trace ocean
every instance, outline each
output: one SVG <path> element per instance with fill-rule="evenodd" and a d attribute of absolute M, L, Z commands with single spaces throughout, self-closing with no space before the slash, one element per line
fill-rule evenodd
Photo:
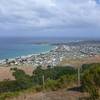
<path fill-rule="evenodd" d="M 37 54 L 48 51 L 54 48 L 54 46 L 48 44 L 44 44 L 38 45 L 40 44 L 34 44 L 34 40 L 35 42 L 40 41 L 40 39 L 36 39 L 36 40 L 33 38 L 17 38 L 13 37 L 15 38 L 11 37 L 10 38 L 6 37 L 8 38 L 0 38 L 0 60 L 5 59 L 13 58 L 21 56 L 26 56 L 30 54 Z"/>
<path fill-rule="evenodd" d="M 61 42 L 65 42 L 74 41 L 81 40 L 83 39 L 73 38 L 50 38 L 44 37 L 46 38 L 41 38 L 37 37 L 39 38 L 33 37 L 22 37 L 24 38 L 20 37 L 0 37 L 0 60 L 9 58 L 13 58 L 21 56 L 26 56 L 30 54 L 38 54 L 44 52 L 49 51 L 55 47 L 53 45 L 45 44 L 39 45 L 41 44 L 35 44 L 33 43 L 39 42 L 43 42 L 54 43 Z"/>

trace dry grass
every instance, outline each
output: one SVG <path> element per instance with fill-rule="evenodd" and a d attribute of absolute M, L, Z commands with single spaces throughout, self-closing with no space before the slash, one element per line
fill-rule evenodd
<path fill-rule="evenodd" d="M 0 69 L 0 81 L 7 80 L 14 80 L 15 79 L 12 75 L 12 71 L 9 69 L 16 67 L 16 68 L 24 70 L 27 74 L 32 75 L 32 73 L 35 68 L 35 67 L 32 66 L 34 65 L 24 65 L 20 66 L 11 66 L 7 67 L 1 66 Z"/>
<path fill-rule="evenodd" d="M 68 58 L 64 59 L 63 60 L 60 64 L 60 65 L 64 65 L 62 66 L 66 65 L 70 65 L 76 67 L 78 67 L 82 65 L 83 64 L 97 63 L 100 63 L 100 56 L 98 55 L 96 55 L 96 56 L 84 58 L 78 59 L 66 59 Z"/>

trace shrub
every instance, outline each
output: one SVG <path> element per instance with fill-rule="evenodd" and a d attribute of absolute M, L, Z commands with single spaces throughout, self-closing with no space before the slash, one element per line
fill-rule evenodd
<path fill-rule="evenodd" d="M 43 90 L 42 86 L 38 85 L 37 84 L 34 88 L 36 92 L 39 92 Z"/>
<path fill-rule="evenodd" d="M 6 93 L 0 94 L 0 100 L 6 100 L 6 98 L 12 98 L 17 96 L 21 93 L 17 92 L 10 92 Z"/>
<path fill-rule="evenodd" d="M 60 88 L 60 85 L 58 81 L 54 80 L 52 80 L 48 79 L 45 84 L 45 88 L 48 90 L 50 90 L 54 91 Z"/>
<path fill-rule="evenodd" d="M 53 80 L 57 80 L 62 76 L 67 75 L 71 76 L 69 75 L 76 75 L 76 69 L 69 67 L 57 67 L 51 68 L 44 70 L 40 68 L 42 67 L 38 67 L 33 73 L 33 74 L 32 78 L 34 83 L 37 84 L 42 85 L 43 81 L 42 76 L 44 76 L 45 80 L 45 81 L 49 79 Z"/>
<path fill-rule="evenodd" d="M 30 86 L 31 88 L 31 84 L 29 84 L 29 83 L 25 81 L 20 81 L 16 80 L 14 81 L 6 81 L 0 82 L 0 93 L 9 92 L 13 92 L 18 91 L 29 88 Z"/>
<path fill-rule="evenodd" d="M 41 76 L 44 76 L 44 83 L 45 83 L 44 85 L 45 89 L 49 90 L 53 90 L 53 91 L 58 89 L 61 88 L 65 87 L 68 83 L 69 81 L 69 83 L 75 79 L 73 78 L 76 78 L 76 69 L 69 67 L 59 67 L 49 68 L 44 70 L 40 67 L 36 67 L 38 68 L 34 71 L 32 76 L 27 75 L 24 71 L 16 68 L 11 68 L 11 69 L 13 72 L 13 76 L 14 76 L 16 80 L 10 81 L 11 80 L 0 82 L 0 93 L 4 93 L 7 95 L 2 96 L 5 97 L 9 96 L 9 91 L 10 92 L 12 93 L 13 92 L 18 92 L 23 90 L 28 89 L 32 87 L 34 87 L 33 90 L 36 90 L 34 91 L 39 92 L 43 90 L 43 77 Z M 74 75 L 75 77 L 73 77 Z M 7 92 L 8 94 L 6 94 Z"/>
<path fill-rule="evenodd" d="M 66 88 L 68 86 L 72 85 L 76 83 L 77 79 L 75 75 L 63 75 L 65 76 L 61 76 L 58 80 L 58 81 L 61 85 L 62 88 Z"/>
<path fill-rule="evenodd" d="M 89 93 L 91 97 L 91 100 L 93 99 L 94 100 L 95 100 L 99 98 L 100 84 L 100 66 L 97 65 L 99 64 L 94 64 L 90 67 L 92 68 L 87 69 L 84 73 L 82 79 L 82 88 L 88 92 L 89 92 Z"/>

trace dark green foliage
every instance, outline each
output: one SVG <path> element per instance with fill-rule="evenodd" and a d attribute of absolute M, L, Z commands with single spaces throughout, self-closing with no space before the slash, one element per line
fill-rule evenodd
<path fill-rule="evenodd" d="M 47 72 L 51 72 L 51 75 L 48 76 L 52 78 L 50 79 L 56 79 L 54 80 L 58 79 L 60 79 L 58 78 L 64 75 L 75 75 L 76 74 L 76 70 L 74 68 L 70 67 L 55 67 L 55 68 L 47 70 Z"/>
<path fill-rule="evenodd" d="M 70 75 L 68 76 L 72 75 L 76 75 L 76 69 L 69 67 L 57 67 L 51 68 L 44 70 L 40 68 L 42 67 L 38 67 L 33 73 L 32 79 L 33 77 L 33 82 L 35 82 L 37 84 L 42 84 L 42 77 L 44 74 L 45 80 L 51 79 L 52 80 L 56 80 L 60 78 L 61 76 L 66 75 Z"/>
<path fill-rule="evenodd" d="M 77 76 L 75 75 L 63 75 L 65 76 L 61 76 L 58 80 L 58 82 L 62 84 L 63 85 L 67 85 L 67 86 L 76 82 L 77 82 Z"/>
<path fill-rule="evenodd" d="M 100 63 L 94 63 L 90 64 L 83 64 L 82 67 L 82 72 L 83 72 L 90 69 L 91 67 L 96 66 L 100 66 Z"/>
<path fill-rule="evenodd" d="M 17 69 L 12 69 L 14 70 L 13 75 L 17 81 L 23 83 L 22 87 L 23 85 L 23 88 L 27 88 L 32 86 L 33 84 L 31 77 L 32 76 L 27 75 L 23 70 Z"/>
<path fill-rule="evenodd" d="M 20 91 L 26 89 L 27 89 L 34 86 L 34 89 L 37 91 L 41 91 L 43 88 L 43 77 L 42 77 L 44 74 L 44 81 L 45 89 L 50 90 L 56 90 L 65 86 L 65 84 L 67 84 L 70 82 L 68 81 L 73 81 L 76 77 L 76 69 L 69 67 L 59 67 L 49 68 L 44 70 L 40 67 L 36 67 L 38 68 L 34 71 L 32 76 L 27 75 L 24 71 L 20 70 L 21 69 L 14 68 L 10 69 L 13 71 L 13 76 L 14 76 L 16 80 L 12 81 L 6 81 L 0 82 L 0 93 L 11 92 Z"/>
<path fill-rule="evenodd" d="M 23 81 L 2 81 L 4 82 L 0 82 L 0 93 L 7 92 L 13 92 L 18 91 L 29 88 L 28 84 Z"/>
<path fill-rule="evenodd" d="M 84 71 L 84 73 L 82 79 L 82 85 L 83 89 L 87 91 L 87 93 L 88 91 L 91 96 L 91 100 L 97 100 L 95 99 L 99 98 L 100 84 L 100 64 L 93 64 L 89 66 L 91 66 L 91 67 Z"/>
<path fill-rule="evenodd" d="M 58 80 L 53 80 L 49 79 L 45 82 L 45 89 L 54 91 L 59 89 L 60 87 L 61 89 L 61 85 L 60 82 L 56 81 Z"/>
<path fill-rule="evenodd" d="M 33 70 L 33 74 L 31 78 L 32 78 L 34 84 L 40 84 L 40 86 L 43 82 L 42 81 L 42 76 L 43 76 L 45 71 L 43 69 L 42 70 L 40 66 L 38 67 L 37 68 L 34 72 Z"/>
<path fill-rule="evenodd" d="M 32 78 L 30 76 L 26 74 L 23 70 L 17 69 L 12 69 L 14 70 L 13 75 L 15 78 L 15 79 L 20 81 L 21 80 L 30 80 Z"/>
<path fill-rule="evenodd" d="M 15 68 L 10 70 L 14 71 L 13 72 L 13 76 L 14 76 L 16 80 L 12 81 L 6 81 L 0 82 L 0 93 L 5 92 L 11 92 L 18 91 L 29 88 L 30 87 L 33 85 L 31 77 L 29 75 L 25 74 L 25 72 L 21 70 Z"/>

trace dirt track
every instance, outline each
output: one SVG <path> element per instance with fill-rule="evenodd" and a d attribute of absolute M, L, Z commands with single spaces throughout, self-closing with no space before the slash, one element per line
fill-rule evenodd
<path fill-rule="evenodd" d="M 72 91 L 62 90 L 58 90 L 60 91 L 48 92 L 45 93 L 45 92 L 36 93 L 36 94 L 31 93 L 27 94 L 22 94 L 21 96 L 11 99 L 8 100 L 79 100 L 79 97 L 82 97 L 87 95 L 79 92 Z"/>

